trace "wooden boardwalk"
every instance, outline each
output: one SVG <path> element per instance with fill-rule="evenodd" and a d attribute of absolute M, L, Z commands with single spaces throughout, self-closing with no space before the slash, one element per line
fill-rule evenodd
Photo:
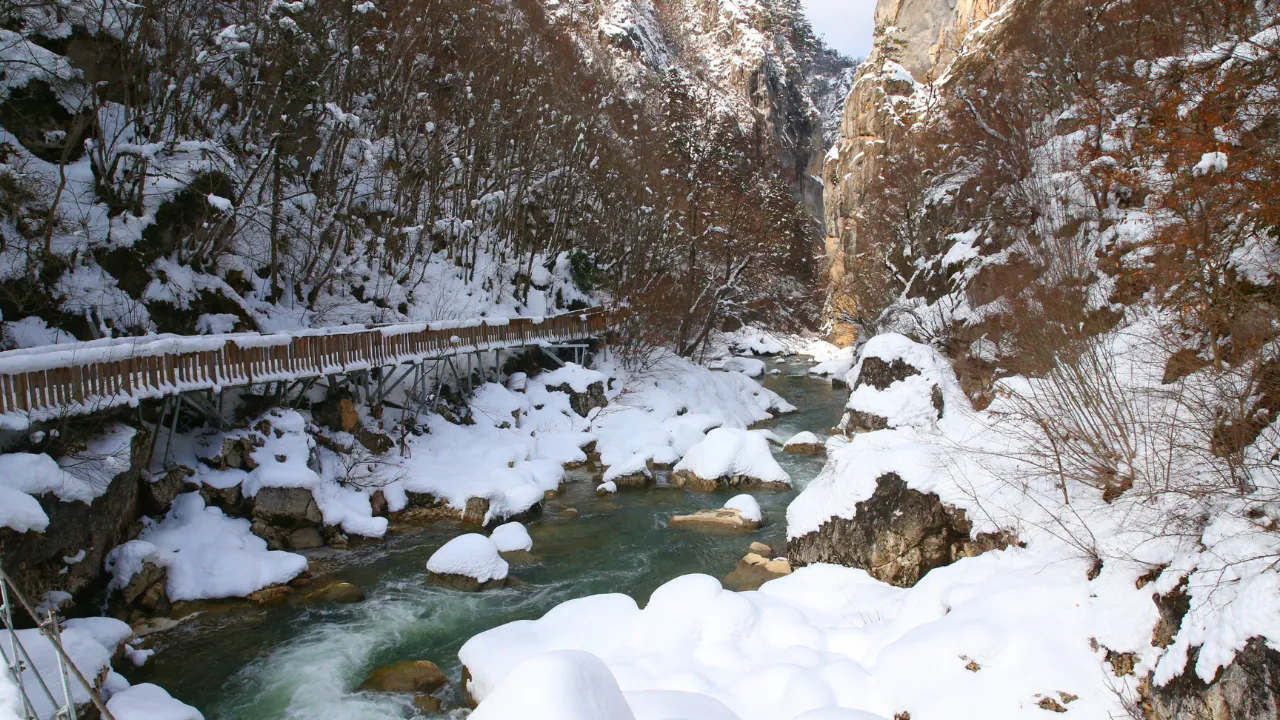
<path fill-rule="evenodd" d="M 32 421 L 96 412 L 112 407 L 189 392 L 341 374 L 476 352 L 600 337 L 611 328 L 609 311 L 594 310 L 540 318 L 489 319 L 376 326 L 340 326 L 271 334 L 243 333 L 195 336 L 165 335 L 109 339 L 0 352 L 0 428 L 24 429 Z"/>

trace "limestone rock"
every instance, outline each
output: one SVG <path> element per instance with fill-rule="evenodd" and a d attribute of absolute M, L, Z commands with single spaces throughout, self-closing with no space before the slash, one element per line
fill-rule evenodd
<path fill-rule="evenodd" d="M 432 662 L 420 660 L 393 663 L 376 669 L 358 686 L 357 690 L 366 691 L 404 693 L 430 693 L 444 686 L 448 680 L 442 670 Z"/>
<path fill-rule="evenodd" d="M 325 543 L 320 531 L 314 527 L 304 527 L 293 530 L 288 537 L 288 548 L 293 550 L 308 549 L 312 549 L 324 546 Z"/>
<path fill-rule="evenodd" d="M 897 474 L 891 473 L 879 477 L 875 491 L 870 498 L 857 504 L 855 516 L 851 519 L 831 518 L 817 530 L 790 541 L 787 556 L 796 567 L 817 563 L 831 563 L 864 569 L 879 580 L 902 587 L 911 587 L 931 569 L 947 565 L 963 557 L 976 555 L 986 550 L 1005 547 L 1016 542 L 1016 538 L 1002 534 L 971 537 L 971 526 L 963 510 L 944 505 L 934 493 L 925 494 L 908 487 Z"/>
<path fill-rule="evenodd" d="M 700 530 L 716 530 L 749 531 L 754 530 L 760 527 L 760 523 L 745 518 L 739 510 L 722 508 L 698 510 L 694 514 L 673 516 L 668 523 L 670 528 L 684 528 Z"/>
<path fill-rule="evenodd" d="M 141 483 L 140 508 L 142 513 L 152 516 L 162 516 L 167 513 L 173 501 L 178 495 L 191 489 L 190 478 L 194 475 L 194 471 L 182 465 L 173 465 L 162 476 L 148 480 L 144 478 Z"/>
<path fill-rule="evenodd" d="M 304 597 L 308 602 L 350 604 L 363 601 L 367 594 L 358 586 L 345 582 L 333 582 L 309 593 Z"/>

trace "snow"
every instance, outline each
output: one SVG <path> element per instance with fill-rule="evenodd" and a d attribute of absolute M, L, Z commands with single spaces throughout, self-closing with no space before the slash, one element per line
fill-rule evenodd
<path fill-rule="evenodd" d="M 252 534 L 249 520 L 229 518 L 220 509 L 206 506 L 198 492 L 190 492 L 178 496 L 164 519 L 160 523 L 149 522 L 139 537 L 112 550 L 107 556 L 106 564 L 113 577 L 111 588 L 123 588 L 147 561 L 168 569 L 167 595 L 171 601 L 242 597 L 269 585 L 288 582 L 307 569 L 307 559 L 294 553 L 268 550 L 266 541 Z"/>
<path fill-rule="evenodd" d="M 601 483 L 597 488 L 597 492 L 609 494 L 615 494 L 618 490 L 616 483 L 612 481 L 607 481 Z"/>
<path fill-rule="evenodd" d="M 533 546 L 532 540 L 526 528 L 518 522 L 510 522 L 499 526 L 492 531 L 490 538 L 496 548 L 500 552 L 527 551 L 531 550 Z"/>
<path fill-rule="evenodd" d="M 784 448 L 787 447 L 803 445 L 822 445 L 823 441 L 815 433 L 808 431 L 802 431 L 789 438 L 784 444 Z"/>
<path fill-rule="evenodd" d="M 732 498 L 723 505 L 724 509 L 737 510 L 744 519 L 750 521 L 758 523 L 763 521 L 763 513 L 759 504 L 753 496 L 746 494 L 741 494 Z"/>
<path fill-rule="evenodd" d="M 1022 551 L 998 551 L 935 570 L 911 590 L 879 583 L 860 570 L 824 565 L 802 568 L 751 593 L 725 592 L 715 579 L 701 575 L 682 576 L 656 589 L 643 609 L 625 595 L 601 595 L 568 601 L 537 620 L 510 623 L 478 635 L 463 646 L 458 655 L 471 674 L 470 691 L 482 704 L 526 682 L 517 672 L 523 661 L 566 649 L 589 652 L 603 662 L 629 701 L 640 692 L 677 691 L 702 695 L 727 707 L 739 720 L 839 719 L 894 716 L 908 711 L 912 717 L 987 720 L 1039 717 L 1038 696 L 1067 692 L 1079 696 L 1069 710 L 1080 717 L 1107 717 L 1116 700 L 1102 667 L 1102 651 L 1091 650 L 1089 641 L 1110 621 L 1151 621 L 1149 594 L 1127 586 L 1128 616 L 1106 618 L 1084 577 L 1086 562 L 1060 563 Z M 971 660 L 981 668 L 975 672 L 965 668 Z"/>
<path fill-rule="evenodd" d="M 545 387 L 554 387 L 567 384 L 576 393 L 585 393 L 591 384 L 598 383 L 607 384 L 608 378 L 605 374 L 573 363 L 569 363 L 562 367 L 539 376 L 539 380 Z"/>
<path fill-rule="evenodd" d="M 107 708 L 117 720 L 204 720 L 203 716 L 198 710 L 171 697 L 162 687 L 149 683 L 142 683 L 113 694 L 107 702 Z"/>
<path fill-rule="evenodd" d="M 531 657 L 512 670 L 509 681 L 485 700 L 471 715 L 472 720 L 508 720 L 515 718 L 530 720 L 636 720 L 616 682 L 603 662 L 589 653 L 572 650 L 564 650 Z"/>
<path fill-rule="evenodd" d="M 45 454 L 21 453 L 0 454 L 0 525 L 21 532 L 33 531 L 44 532 L 50 520 L 36 498 L 50 492 L 61 501 L 91 503 L 105 492 L 113 477 L 129 469 L 131 444 L 136 430 L 118 423 L 90 439 L 82 451 L 57 461 Z"/>
<path fill-rule="evenodd" d="M 829 376 L 844 380 L 855 364 L 853 347 L 838 349 L 828 357 L 812 367 L 807 371 L 811 374 L 823 376 Z"/>
<path fill-rule="evenodd" d="M 723 369 L 727 371 L 738 372 L 753 378 L 759 377 L 764 373 L 765 367 L 765 363 L 758 359 L 743 357 L 733 357 L 724 361 L 722 365 Z"/>
<path fill-rule="evenodd" d="M 499 554 L 499 549 L 493 540 L 478 533 L 468 533 L 451 539 L 431 556 L 426 565 L 428 571 L 438 574 L 460 575 L 473 578 L 481 583 L 507 578 L 509 565 Z"/>
<path fill-rule="evenodd" d="M 90 682 L 105 670 L 109 670 L 111 658 L 120 643 L 133 632 L 125 622 L 109 618 L 85 618 L 65 621 L 60 634 L 63 648 L 81 674 Z M 38 689 L 41 680 L 57 697 L 61 697 L 61 681 L 56 649 L 38 629 L 16 630 L 16 638 L 31 660 L 23 669 L 23 685 L 31 690 L 28 695 L 40 720 L 52 720 L 55 709 L 45 694 Z M 11 676 L 7 670 L 0 673 L 0 711 L 7 709 L 6 704 L 13 709 L 13 714 L 0 717 L 26 717 L 21 711 L 21 700 Z M 89 694 L 72 679 L 72 697 L 78 705 L 90 702 Z M 5 640 L 5 652 L 11 651 Z"/>
<path fill-rule="evenodd" d="M 710 479 L 739 476 L 753 478 L 763 482 L 790 483 L 790 477 L 780 466 L 770 450 L 767 436 L 755 431 L 727 428 L 717 428 L 710 431 L 703 440 L 691 447 L 684 457 L 673 469 L 677 471 L 688 471 L 701 478 Z"/>
<path fill-rule="evenodd" d="M 1201 176 L 1225 172 L 1228 166 L 1228 157 L 1226 153 L 1219 151 L 1204 153 L 1198 163 L 1193 167 L 1192 172 L 1193 176 Z"/>

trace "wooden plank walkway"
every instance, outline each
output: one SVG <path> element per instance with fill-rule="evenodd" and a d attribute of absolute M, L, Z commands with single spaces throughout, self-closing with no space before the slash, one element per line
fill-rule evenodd
<path fill-rule="evenodd" d="M 340 326 L 271 334 L 243 333 L 196 336 L 163 335 L 100 340 L 0 352 L 0 428 L 24 429 L 32 421 L 97 412 L 112 407 L 189 392 L 346 373 L 481 351 L 600 337 L 611 328 L 609 311 L 593 310 L 540 318 L 489 319 L 376 326 Z"/>

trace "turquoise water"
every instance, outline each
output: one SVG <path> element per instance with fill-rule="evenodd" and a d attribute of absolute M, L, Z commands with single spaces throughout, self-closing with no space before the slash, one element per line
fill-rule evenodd
<path fill-rule="evenodd" d="M 422 717 L 405 696 L 351 692 L 373 668 L 398 660 L 423 659 L 438 663 L 456 682 L 462 673 L 455 654 L 464 642 L 477 633 L 513 620 L 535 618 L 565 600 L 596 593 L 623 592 L 643 603 L 655 588 L 678 575 L 699 572 L 722 578 L 732 570 L 753 540 L 779 545 L 785 538 L 785 509 L 796 491 L 756 493 L 768 523 L 752 534 L 715 534 L 667 529 L 669 516 L 722 505 L 734 492 L 703 493 L 660 487 L 599 497 L 589 475 L 574 472 L 540 518 L 527 524 L 534 543 L 533 562 L 512 567 L 512 574 L 529 584 L 523 588 L 470 594 L 428 586 L 424 582 L 424 563 L 443 542 L 464 531 L 457 523 L 440 523 L 344 551 L 327 551 L 313 557 L 313 567 L 333 566 L 333 575 L 367 590 L 365 602 L 344 606 L 290 606 L 201 616 L 150 640 L 157 652 L 144 667 L 125 670 L 131 682 L 156 682 L 179 699 L 200 709 L 208 720 L 353 720 Z M 806 377 L 807 359 L 767 363 L 784 372 L 764 382 L 801 411 L 764 423 L 784 438 L 806 429 L 821 435 L 838 422 L 846 394 L 825 381 Z M 818 473 L 822 459 L 774 451 L 798 489 Z M 462 703 L 455 686 L 443 693 L 447 708 Z M 579 511 L 569 518 L 566 507 Z"/>

